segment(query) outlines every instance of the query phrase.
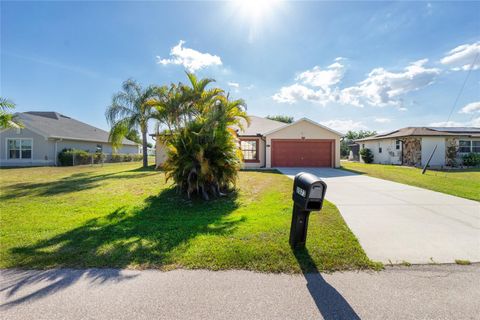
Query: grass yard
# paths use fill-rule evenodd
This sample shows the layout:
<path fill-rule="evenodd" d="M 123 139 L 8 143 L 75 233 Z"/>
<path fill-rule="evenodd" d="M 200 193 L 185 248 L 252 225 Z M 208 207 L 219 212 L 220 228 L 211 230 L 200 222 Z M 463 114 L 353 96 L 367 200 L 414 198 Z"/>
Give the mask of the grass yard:
<path fill-rule="evenodd" d="M 321 213 L 312 213 L 306 250 L 293 254 L 288 244 L 289 229 L 291 216 L 291 180 L 279 173 L 240 172 L 239 193 L 205 203 L 199 200 L 191 202 L 181 197 L 165 182 L 163 173 L 139 168 L 139 163 L 121 163 L 95 167 L 59 167 L 8 169 L 0 170 L 0 191 L 1 232 L 0 268 L 102 267 L 171 269 L 175 268 L 244 269 L 271 272 L 288 272 L 377 268 L 382 266 L 370 261 L 334 205 L 327 203 Z"/>
<path fill-rule="evenodd" d="M 387 180 L 393 181 L 423 188 L 473 200 L 480 201 L 480 169 L 453 170 L 448 172 L 440 171 L 427 170 L 423 176 L 421 173 L 422 169 L 389 165 L 356 163 L 354 162 L 342 161 L 341 165 L 343 169 Z"/>

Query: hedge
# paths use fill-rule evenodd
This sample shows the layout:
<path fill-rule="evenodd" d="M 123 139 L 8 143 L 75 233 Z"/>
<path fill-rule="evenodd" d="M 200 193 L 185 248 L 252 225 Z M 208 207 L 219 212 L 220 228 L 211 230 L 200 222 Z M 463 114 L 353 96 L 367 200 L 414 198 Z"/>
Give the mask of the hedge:
<path fill-rule="evenodd" d="M 63 149 L 58 155 L 59 165 L 64 166 L 80 165 L 91 164 L 93 159 L 93 163 L 114 162 L 122 162 L 141 161 L 144 157 L 140 154 L 112 154 L 109 159 L 106 154 L 98 152 L 94 153 L 91 153 L 84 150 L 74 149 Z"/>

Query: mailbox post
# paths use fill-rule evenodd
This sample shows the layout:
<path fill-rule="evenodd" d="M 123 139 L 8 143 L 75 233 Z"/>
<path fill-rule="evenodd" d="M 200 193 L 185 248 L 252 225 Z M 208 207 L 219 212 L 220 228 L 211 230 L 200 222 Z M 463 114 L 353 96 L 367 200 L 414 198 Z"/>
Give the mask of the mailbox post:
<path fill-rule="evenodd" d="M 296 175 L 294 181 L 292 198 L 294 202 L 293 208 L 292 219 L 289 242 L 292 248 L 305 247 L 309 216 L 311 211 L 320 211 L 322 207 L 327 186 L 324 181 L 309 173 L 301 172 Z"/>

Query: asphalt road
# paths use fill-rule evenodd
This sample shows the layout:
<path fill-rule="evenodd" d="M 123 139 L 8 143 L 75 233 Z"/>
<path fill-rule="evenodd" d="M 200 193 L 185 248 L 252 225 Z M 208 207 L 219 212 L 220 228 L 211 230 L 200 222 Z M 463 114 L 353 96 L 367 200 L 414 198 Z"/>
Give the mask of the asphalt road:
<path fill-rule="evenodd" d="M 141 271 L 108 269 L 90 269 L 82 270 L 62 269 L 38 271 L 1 270 L 0 319 L 97 319 L 297 319 L 412 319 L 478 319 L 480 312 L 480 264 L 467 266 L 447 265 L 435 265 L 404 267 L 390 267 L 380 272 L 340 272 L 329 274 L 288 275 L 284 274 L 265 274 L 246 271 L 228 271 L 216 272 L 201 270 L 194 271 L 178 270 L 167 272 L 152 270 Z"/>

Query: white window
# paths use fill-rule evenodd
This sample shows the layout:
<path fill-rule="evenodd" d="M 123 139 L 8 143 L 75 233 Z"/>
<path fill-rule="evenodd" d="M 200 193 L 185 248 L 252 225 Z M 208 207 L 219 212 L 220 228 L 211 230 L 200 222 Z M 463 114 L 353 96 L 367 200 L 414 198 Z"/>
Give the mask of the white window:
<path fill-rule="evenodd" d="M 464 154 L 471 153 L 480 153 L 480 141 L 460 140 L 459 143 L 459 153 L 466 153 Z"/>
<path fill-rule="evenodd" d="M 472 141 L 472 152 L 476 153 L 480 153 L 480 141 Z"/>
<path fill-rule="evenodd" d="M 8 159 L 32 159 L 32 139 L 7 139 L 7 155 Z"/>
<path fill-rule="evenodd" d="M 244 160 L 246 162 L 258 162 L 258 140 L 256 139 L 252 139 L 248 140 L 246 139 L 240 141 L 240 148 L 243 154 Z"/>
<path fill-rule="evenodd" d="M 401 141 L 400 140 L 396 140 L 395 148 L 396 150 L 400 150 L 401 148 Z"/>

